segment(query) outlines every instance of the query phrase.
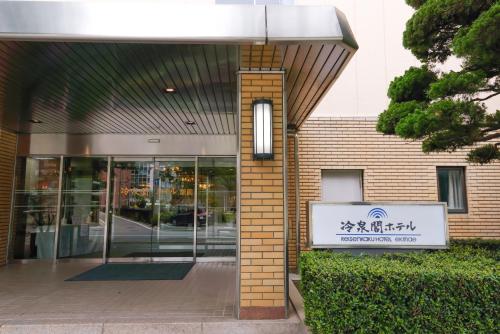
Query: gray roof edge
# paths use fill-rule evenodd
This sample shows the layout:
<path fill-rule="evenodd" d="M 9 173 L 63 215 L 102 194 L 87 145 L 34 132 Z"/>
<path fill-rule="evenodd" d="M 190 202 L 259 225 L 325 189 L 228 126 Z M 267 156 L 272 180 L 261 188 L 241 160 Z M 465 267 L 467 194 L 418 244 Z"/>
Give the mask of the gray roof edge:
<path fill-rule="evenodd" d="M 267 5 L 195 5 L 168 3 L 148 0 L 120 1 L 115 0 L 103 1 L 36 1 L 32 0 L 10 1 L 0 0 L 0 39 L 51 41 L 105 41 L 203 44 L 207 43 L 250 44 L 279 44 L 307 42 L 343 43 L 357 50 L 357 44 L 344 14 L 333 6 L 289 6 Z"/>
<path fill-rule="evenodd" d="M 344 13 L 333 6 L 296 6 L 266 5 L 267 25 L 267 38 L 269 43 L 273 43 L 308 42 L 337 43 L 341 42 L 354 50 L 358 48 L 356 41 Z"/>
<path fill-rule="evenodd" d="M 351 29 L 346 16 L 342 11 L 337 8 L 335 8 L 336 14 L 338 21 L 339 26 L 342 32 L 343 39 L 344 43 L 356 50 L 360 47 L 358 45 L 353 33 Z"/>

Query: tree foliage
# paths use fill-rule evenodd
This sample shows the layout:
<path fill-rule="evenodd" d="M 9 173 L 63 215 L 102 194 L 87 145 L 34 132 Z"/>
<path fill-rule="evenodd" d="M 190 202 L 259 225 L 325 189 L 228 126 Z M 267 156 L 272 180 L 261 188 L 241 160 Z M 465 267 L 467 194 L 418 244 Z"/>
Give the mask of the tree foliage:
<path fill-rule="evenodd" d="M 389 86 L 388 95 L 391 100 L 389 107 L 378 117 L 377 130 L 385 134 L 395 134 L 403 138 L 423 140 L 422 148 L 424 152 L 454 151 L 465 146 L 477 145 L 468 154 L 468 161 L 484 164 L 500 159 L 499 143 L 500 133 L 500 110 L 489 114 L 483 102 L 500 94 L 500 0 L 406 0 L 416 11 L 407 23 L 403 38 L 403 45 L 408 49 L 424 64 L 420 67 L 411 67 L 401 76 L 395 78 Z M 442 73 L 437 70 L 439 64 L 445 61 L 453 55 L 462 60 L 461 70 Z"/>

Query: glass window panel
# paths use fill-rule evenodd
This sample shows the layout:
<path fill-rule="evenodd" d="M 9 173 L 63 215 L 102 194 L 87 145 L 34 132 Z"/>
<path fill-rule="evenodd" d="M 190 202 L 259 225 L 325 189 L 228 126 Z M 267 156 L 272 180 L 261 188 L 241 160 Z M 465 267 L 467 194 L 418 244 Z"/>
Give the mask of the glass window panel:
<path fill-rule="evenodd" d="M 126 161 L 116 159 L 113 163 L 112 189 L 112 210 L 109 257 L 132 257 L 139 258 L 162 257 L 193 257 L 194 213 L 194 188 L 195 164 L 194 159 L 166 159 L 155 162 L 134 160 Z"/>
<path fill-rule="evenodd" d="M 440 167 L 437 169 L 438 179 L 439 200 L 443 202 L 447 202 L 449 212 L 452 213 L 466 212 L 466 202 L 465 177 L 464 168 L 458 167 Z"/>
<path fill-rule="evenodd" d="M 152 225 L 153 229 L 152 257 L 193 257 L 194 218 L 195 160 L 169 160 L 169 161 L 158 161 L 158 176 L 155 182 L 156 188 L 155 205 Z"/>
<path fill-rule="evenodd" d="M 59 181 L 60 157 L 23 157 L 18 159 L 16 166 L 16 180 L 13 225 L 14 235 L 12 248 L 14 259 L 53 259 L 56 224 L 57 202 L 58 195 Z"/>
<path fill-rule="evenodd" d="M 61 218 L 59 233 L 58 258 L 100 258 L 103 254 L 105 223 L 106 188 L 107 176 L 107 158 L 72 157 L 64 158 Z"/>
<path fill-rule="evenodd" d="M 198 183 L 198 204 L 197 227 L 197 257 L 203 257 L 214 256 L 212 257 L 235 256 L 236 248 L 236 158 L 199 158 Z"/>
<path fill-rule="evenodd" d="M 110 236 L 109 257 L 150 257 L 151 252 L 152 232 L 153 194 L 154 172 L 154 161 L 124 161 L 115 159 L 112 163 L 112 171 L 110 203 L 112 210 L 110 229 Z"/>
<path fill-rule="evenodd" d="M 363 201 L 363 170 L 322 170 L 321 174 L 322 180 L 322 201 L 348 202 L 358 202 Z"/>
<path fill-rule="evenodd" d="M 62 185 L 57 258 L 98 258 L 102 256 L 105 237 L 109 238 L 108 257 L 191 257 L 193 253 L 194 221 L 197 225 L 197 256 L 235 256 L 236 248 L 236 157 L 223 158 L 207 157 L 199 158 L 198 181 L 199 187 L 195 190 L 195 159 L 158 159 L 155 164 L 154 159 L 114 159 L 111 167 L 109 228 L 107 237 L 105 233 L 107 168 L 107 158 L 75 157 L 65 157 L 63 161 Z M 56 234 L 56 220 L 59 183 L 60 157 L 44 157 L 40 158 L 19 158 L 17 165 L 14 212 L 13 239 L 11 246 L 12 256 L 17 259 L 53 259 Z M 198 212 L 194 211 L 194 191 L 198 196 Z"/>

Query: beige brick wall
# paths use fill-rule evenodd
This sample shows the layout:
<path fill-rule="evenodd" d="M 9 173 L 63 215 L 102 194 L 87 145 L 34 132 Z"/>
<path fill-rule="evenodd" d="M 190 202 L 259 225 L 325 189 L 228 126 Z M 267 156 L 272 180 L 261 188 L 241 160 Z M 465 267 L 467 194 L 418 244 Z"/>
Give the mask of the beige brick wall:
<path fill-rule="evenodd" d="M 283 96 L 282 91 L 283 75 L 274 73 L 241 73 L 241 136 L 240 151 L 241 162 L 240 168 L 241 174 L 240 185 L 241 189 L 240 202 L 240 318 L 278 318 L 284 316 L 285 296 L 284 253 L 285 242 L 284 235 L 284 195 L 283 162 Z M 273 100 L 273 124 L 274 160 L 268 161 L 253 161 L 253 143 L 252 139 L 253 115 L 251 107 L 252 101 L 259 98 L 268 98 Z"/>
<path fill-rule="evenodd" d="M 364 180 L 364 201 L 434 201 L 438 200 L 436 166 L 464 166 L 466 171 L 466 181 L 468 208 L 468 214 L 449 214 L 449 230 L 451 238 L 500 238 L 500 163 L 483 166 L 468 164 L 465 160 L 466 150 L 453 153 L 425 154 L 421 152 L 421 142 L 405 141 L 395 136 L 385 136 L 375 131 L 376 120 L 370 119 L 312 118 L 305 122 L 299 132 L 300 192 L 300 220 L 301 224 L 300 237 L 302 247 L 306 246 L 307 236 L 306 202 L 321 199 L 321 169 L 362 169 Z M 289 240 L 289 247 L 295 247 L 295 239 L 291 233 Z"/>
<path fill-rule="evenodd" d="M 14 134 L 0 129 L 0 265 L 4 265 L 6 263 L 7 255 L 7 248 L 9 228 L 11 205 L 12 184 L 13 183 L 17 136 Z"/>

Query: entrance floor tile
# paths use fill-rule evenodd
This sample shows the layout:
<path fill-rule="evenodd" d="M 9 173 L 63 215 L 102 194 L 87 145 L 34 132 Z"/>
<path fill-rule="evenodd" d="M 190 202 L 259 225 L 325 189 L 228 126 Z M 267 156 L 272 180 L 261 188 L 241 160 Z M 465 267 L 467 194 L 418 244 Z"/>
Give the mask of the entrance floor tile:
<path fill-rule="evenodd" d="M 284 320 L 248 321 L 237 320 L 235 312 L 236 274 L 236 267 L 234 263 L 197 263 L 183 280 L 169 281 L 82 281 L 74 282 L 65 280 L 98 265 L 89 263 L 75 262 L 60 263 L 56 264 L 39 262 L 25 264 L 11 264 L 0 268 L 0 334 L 111 334 L 122 333 L 161 334 L 178 333 L 201 334 L 253 334 L 284 334 L 305 333 L 305 328 L 291 305 L 289 318 Z"/>
<path fill-rule="evenodd" d="M 101 321 L 127 319 L 146 320 L 172 318 L 235 318 L 234 305 L 235 301 L 236 269 L 234 263 L 197 263 L 183 280 L 161 281 L 114 281 L 68 282 L 64 280 L 99 265 L 90 263 L 48 263 L 36 262 L 25 264 L 11 264 L 0 268 L 0 322 L 15 320 L 19 321 L 52 320 L 97 320 Z"/>

